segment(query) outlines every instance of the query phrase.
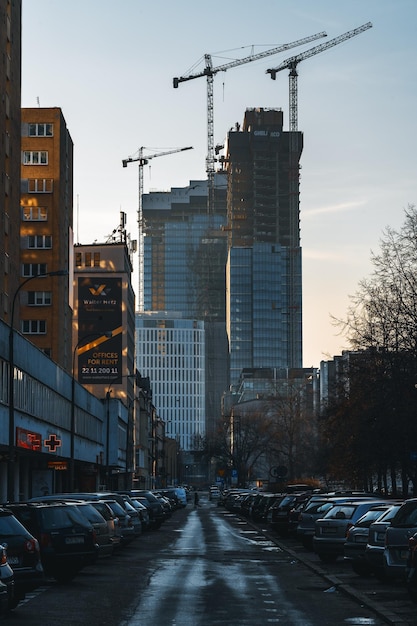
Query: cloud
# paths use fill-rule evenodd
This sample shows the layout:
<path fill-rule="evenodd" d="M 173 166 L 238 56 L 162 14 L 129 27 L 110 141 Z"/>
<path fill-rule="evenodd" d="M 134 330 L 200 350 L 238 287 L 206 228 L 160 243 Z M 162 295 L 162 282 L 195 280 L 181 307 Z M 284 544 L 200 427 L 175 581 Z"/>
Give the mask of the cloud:
<path fill-rule="evenodd" d="M 303 211 L 303 219 L 307 219 L 316 215 L 320 214 L 339 213 L 358 209 L 362 207 L 367 203 L 364 199 L 360 201 L 356 201 L 341 203 L 335 205 L 325 206 L 314 209 Z"/>

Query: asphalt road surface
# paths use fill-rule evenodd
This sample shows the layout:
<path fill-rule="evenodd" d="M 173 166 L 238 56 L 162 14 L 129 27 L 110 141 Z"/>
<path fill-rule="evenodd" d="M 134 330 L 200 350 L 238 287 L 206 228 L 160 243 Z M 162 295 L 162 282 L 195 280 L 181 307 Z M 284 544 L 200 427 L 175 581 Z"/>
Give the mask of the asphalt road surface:
<path fill-rule="evenodd" d="M 396 622 L 384 620 L 384 616 L 333 584 L 331 576 L 321 576 L 279 542 L 273 540 L 250 524 L 210 502 L 202 494 L 199 508 L 188 507 L 177 512 L 157 531 L 145 533 L 125 549 L 84 570 L 69 585 L 59 585 L 51 580 L 3 619 L 3 624 L 54 626 L 217 626 L 264 626 L 270 624 L 297 626 L 378 625 Z"/>

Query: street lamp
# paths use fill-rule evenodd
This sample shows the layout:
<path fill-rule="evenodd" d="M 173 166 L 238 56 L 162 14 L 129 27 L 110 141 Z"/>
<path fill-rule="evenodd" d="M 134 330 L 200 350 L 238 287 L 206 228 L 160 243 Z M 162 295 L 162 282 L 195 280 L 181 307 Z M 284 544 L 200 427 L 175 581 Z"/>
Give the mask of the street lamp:
<path fill-rule="evenodd" d="M 14 319 L 15 307 L 17 296 L 22 288 L 30 281 L 36 278 L 41 278 L 51 276 L 68 276 L 68 270 L 59 270 L 34 275 L 27 278 L 19 285 L 14 294 L 12 302 L 9 337 L 9 377 L 8 381 L 9 399 L 9 426 L 8 449 L 7 476 L 7 500 L 10 502 L 14 501 L 15 457 L 15 451 L 14 398 Z"/>
<path fill-rule="evenodd" d="M 87 343 L 87 339 L 97 338 L 103 335 L 107 338 L 112 338 L 112 332 L 107 330 L 104 334 L 99 332 L 91 333 L 84 336 L 78 341 L 73 350 L 71 390 L 71 414 L 70 437 L 70 488 L 72 492 L 75 486 L 74 482 L 75 476 L 75 426 L 76 428 L 75 419 L 75 361 L 77 353 L 80 347 Z"/>

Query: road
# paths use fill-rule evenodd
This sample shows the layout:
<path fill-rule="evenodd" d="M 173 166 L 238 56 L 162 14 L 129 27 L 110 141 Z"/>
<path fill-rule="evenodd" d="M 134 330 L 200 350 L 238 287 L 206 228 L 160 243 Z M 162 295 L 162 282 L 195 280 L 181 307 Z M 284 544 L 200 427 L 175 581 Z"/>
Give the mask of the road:
<path fill-rule="evenodd" d="M 51 581 L 3 620 L 5 624 L 56 626 L 78 625 L 99 626 L 215 626 L 219 624 L 231 626 L 263 626 L 269 624 L 282 624 L 286 626 L 329 626 L 363 624 L 378 626 L 388 623 L 383 616 L 344 591 L 331 576 L 321 575 L 279 541 L 269 537 L 252 525 L 208 501 L 203 495 L 199 507 L 180 510 L 157 531 L 144 534 L 127 549 L 81 572 L 70 585 L 61 586 Z"/>

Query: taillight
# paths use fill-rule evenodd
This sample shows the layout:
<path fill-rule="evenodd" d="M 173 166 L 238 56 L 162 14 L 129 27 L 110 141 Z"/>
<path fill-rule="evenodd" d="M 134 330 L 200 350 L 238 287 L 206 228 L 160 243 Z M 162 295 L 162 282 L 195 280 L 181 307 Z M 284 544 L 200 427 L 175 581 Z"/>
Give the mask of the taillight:
<path fill-rule="evenodd" d="M 27 552 L 31 553 L 39 551 L 39 545 L 36 539 L 32 538 L 33 539 L 29 539 L 24 542 L 24 550 Z"/>
<path fill-rule="evenodd" d="M 1 545 L 0 550 L 0 564 L 3 565 L 7 563 L 7 551 L 5 547 Z"/>

